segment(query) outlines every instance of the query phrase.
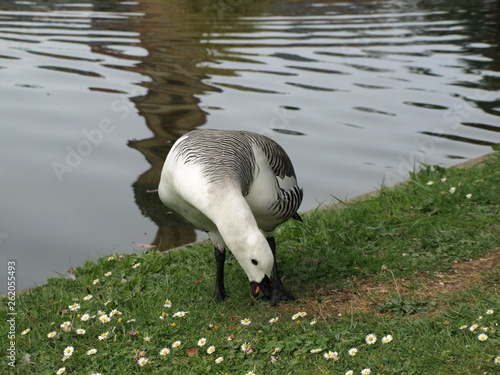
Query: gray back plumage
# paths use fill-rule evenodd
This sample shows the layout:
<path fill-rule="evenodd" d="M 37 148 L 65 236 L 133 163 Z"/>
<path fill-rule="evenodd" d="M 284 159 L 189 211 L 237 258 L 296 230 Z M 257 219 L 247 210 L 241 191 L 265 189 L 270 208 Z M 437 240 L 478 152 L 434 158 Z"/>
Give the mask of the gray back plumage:
<path fill-rule="evenodd" d="M 272 171 L 279 178 L 291 177 L 295 178 L 294 168 L 287 154 L 281 146 L 269 138 L 259 134 L 242 131 L 196 130 L 188 133 L 186 138 L 179 144 L 176 157 L 186 164 L 195 163 L 201 165 L 202 172 L 208 184 L 214 188 L 223 190 L 225 185 L 229 181 L 238 183 L 244 196 L 248 195 L 253 182 L 253 176 L 257 161 L 254 154 L 253 145 L 261 149 L 265 155 Z M 280 187 L 277 180 L 276 188 L 277 192 L 277 200 L 269 202 L 267 218 L 261 220 L 259 224 L 264 231 L 271 232 L 279 225 L 291 218 L 301 220 L 297 212 L 303 197 L 303 190 L 296 185 L 286 190 Z"/>
<path fill-rule="evenodd" d="M 262 149 L 267 158 L 271 168 L 275 175 L 281 178 L 295 176 L 293 166 L 288 156 L 280 145 L 269 138 L 259 134 L 242 131 L 197 130 L 187 133 L 188 137 L 184 139 L 177 154 L 177 158 L 182 158 L 185 164 L 195 163 L 200 164 L 205 178 L 212 184 L 229 179 L 239 182 L 244 196 L 248 194 L 253 178 L 253 173 L 256 163 L 252 148 L 253 144 Z"/>

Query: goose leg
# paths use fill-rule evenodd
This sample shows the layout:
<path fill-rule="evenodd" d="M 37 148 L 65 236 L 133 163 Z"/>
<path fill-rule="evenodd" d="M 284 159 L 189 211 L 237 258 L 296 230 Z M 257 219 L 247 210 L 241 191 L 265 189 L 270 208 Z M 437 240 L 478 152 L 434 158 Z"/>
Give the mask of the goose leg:
<path fill-rule="evenodd" d="M 224 284 L 224 266 L 226 253 L 224 248 L 220 249 L 216 246 L 214 246 L 214 252 L 216 263 L 216 279 L 214 295 L 218 303 L 224 300 L 226 296 Z"/>
<path fill-rule="evenodd" d="M 296 297 L 285 289 L 280 278 L 277 264 L 276 253 L 276 243 L 273 235 L 269 237 L 266 237 L 272 251 L 273 256 L 274 260 L 273 268 L 272 289 L 273 287 L 272 295 L 270 301 L 270 305 L 275 306 L 279 301 L 286 300 L 296 300 Z"/>

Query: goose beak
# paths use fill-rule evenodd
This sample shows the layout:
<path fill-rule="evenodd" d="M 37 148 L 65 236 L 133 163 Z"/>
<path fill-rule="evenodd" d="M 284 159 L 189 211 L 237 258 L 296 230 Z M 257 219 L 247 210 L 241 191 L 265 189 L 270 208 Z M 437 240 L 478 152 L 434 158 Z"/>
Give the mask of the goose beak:
<path fill-rule="evenodd" d="M 262 281 L 258 283 L 259 282 L 252 281 L 251 284 L 254 296 L 255 298 L 261 291 L 264 295 L 264 298 L 268 299 L 271 298 L 272 294 L 272 289 L 270 280 L 268 276 L 266 275 Z"/>

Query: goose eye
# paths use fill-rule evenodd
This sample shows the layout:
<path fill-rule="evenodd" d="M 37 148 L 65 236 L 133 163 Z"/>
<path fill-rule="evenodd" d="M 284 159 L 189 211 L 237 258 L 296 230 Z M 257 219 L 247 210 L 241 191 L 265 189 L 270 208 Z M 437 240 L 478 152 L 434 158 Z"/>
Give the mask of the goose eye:
<path fill-rule="evenodd" d="M 252 259 L 251 261 L 254 265 L 258 265 L 258 261 L 256 259 Z"/>

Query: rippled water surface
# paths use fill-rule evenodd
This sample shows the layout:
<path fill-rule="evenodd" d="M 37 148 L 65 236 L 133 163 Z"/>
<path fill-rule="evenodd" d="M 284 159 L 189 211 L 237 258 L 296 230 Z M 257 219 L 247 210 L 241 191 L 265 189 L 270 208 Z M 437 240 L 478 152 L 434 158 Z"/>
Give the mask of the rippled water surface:
<path fill-rule="evenodd" d="M 243 129 L 263 133 L 276 139 L 289 153 L 306 196 L 301 210 L 311 209 L 334 198 L 346 199 L 375 189 L 384 181 L 391 184 L 402 180 L 418 162 L 450 165 L 491 152 L 491 145 L 500 142 L 500 110 L 499 3 L 495 1 L 308 1 L 220 0 L 48 1 L 1 1 L 0 10 L 0 260 L 17 259 L 18 287 L 27 287 L 99 255 L 143 249 L 143 245 L 158 245 L 164 249 L 205 237 L 162 206 L 155 193 L 163 160 L 174 140 L 193 128 Z"/>

